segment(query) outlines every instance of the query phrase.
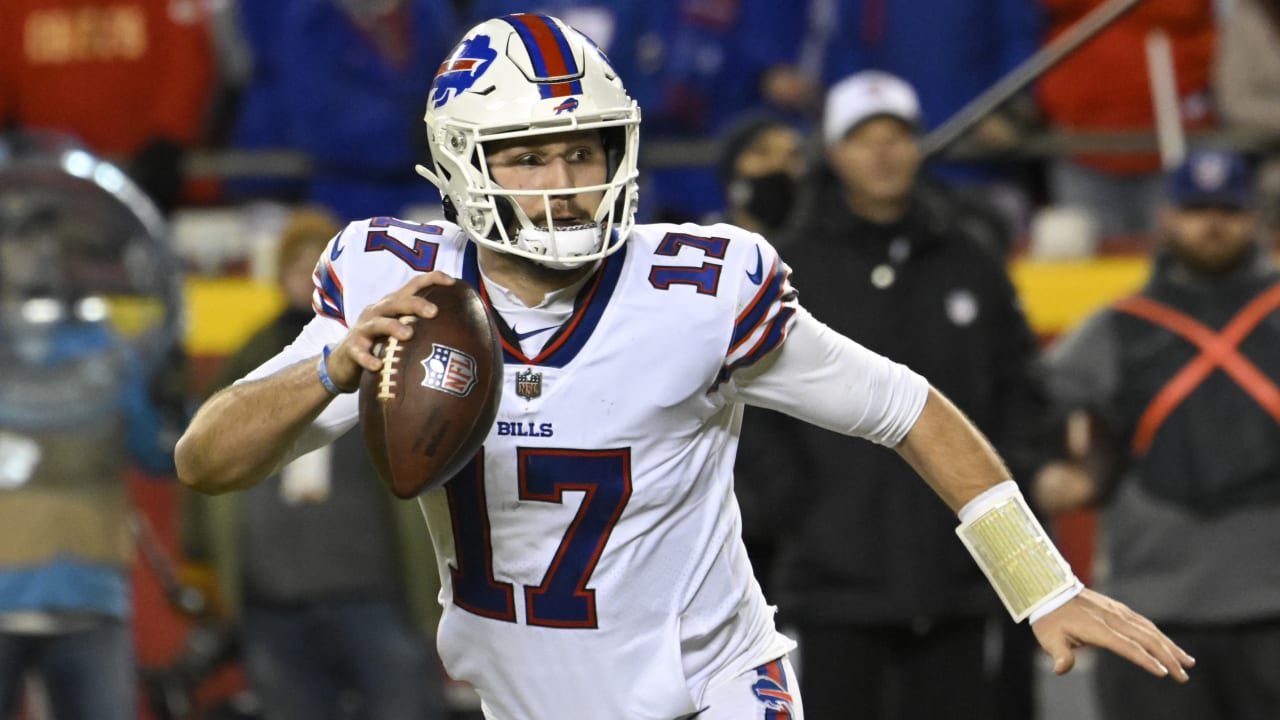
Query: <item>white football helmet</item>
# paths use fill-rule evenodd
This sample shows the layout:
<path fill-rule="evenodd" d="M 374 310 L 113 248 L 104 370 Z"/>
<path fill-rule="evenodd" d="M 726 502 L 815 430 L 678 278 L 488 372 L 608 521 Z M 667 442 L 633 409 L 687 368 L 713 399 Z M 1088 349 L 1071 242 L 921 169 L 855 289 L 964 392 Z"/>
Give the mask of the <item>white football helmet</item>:
<path fill-rule="evenodd" d="M 492 19 L 473 27 L 439 68 L 432 86 L 425 117 L 433 170 L 418 165 L 417 171 L 438 187 L 444 197 L 447 212 L 476 243 L 556 268 L 568 269 L 601 259 L 620 248 L 633 228 L 637 198 L 639 106 L 628 94 L 602 51 L 586 36 L 552 16 L 520 13 Z M 505 190 L 490 175 L 484 144 L 493 141 L 591 129 L 600 130 L 609 163 L 604 185 L 538 190 Z M 551 218 L 551 197 L 593 191 L 605 192 L 592 223 L 571 227 L 536 227 L 512 198 L 516 196 L 540 196 Z"/>

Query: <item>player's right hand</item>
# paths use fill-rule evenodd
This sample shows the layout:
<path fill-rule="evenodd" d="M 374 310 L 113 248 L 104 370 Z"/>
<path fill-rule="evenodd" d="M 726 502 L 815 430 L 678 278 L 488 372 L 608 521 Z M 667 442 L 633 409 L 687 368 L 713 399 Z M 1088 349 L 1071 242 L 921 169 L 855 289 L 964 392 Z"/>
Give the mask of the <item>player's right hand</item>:
<path fill-rule="evenodd" d="M 433 271 L 416 276 L 399 288 L 366 307 L 357 318 L 341 341 L 331 349 L 327 367 L 330 377 L 339 388 L 350 391 L 358 388 L 363 370 L 375 372 L 381 369 L 381 360 L 373 354 L 374 345 L 389 336 L 405 341 L 413 335 L 412 326 L 401 321 L 406 315 L 429 319 L 435 317 L 438 310 L 434 304 L 418 296 L 419 292 L 433 285 L 451 285 L 457 280 L 441 271 Z"/>

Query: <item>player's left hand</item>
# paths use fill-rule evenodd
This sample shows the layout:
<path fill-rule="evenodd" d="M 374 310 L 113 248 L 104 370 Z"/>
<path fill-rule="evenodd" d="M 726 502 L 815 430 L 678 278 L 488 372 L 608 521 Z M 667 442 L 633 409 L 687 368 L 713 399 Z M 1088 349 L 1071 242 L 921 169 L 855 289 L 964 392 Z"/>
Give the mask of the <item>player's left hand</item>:
<path fill-rule="evenodd" d="M 1148 619 L 1119 602 L 1086 588 L 1066 604 L 1041 618 L 1031 626 L 1043 650 L 1053 658 L 1053 671 L 1060 675 L 1070 671 L 1075 661 L 1074 649 L 1088 645 L 1110 650 L 1159 677 L 1170 676 L 1179 683 L 1187 682 L 1189 678 L 1186 669 L 1194 666 L 1195 660 L 1162 632 Z"/>

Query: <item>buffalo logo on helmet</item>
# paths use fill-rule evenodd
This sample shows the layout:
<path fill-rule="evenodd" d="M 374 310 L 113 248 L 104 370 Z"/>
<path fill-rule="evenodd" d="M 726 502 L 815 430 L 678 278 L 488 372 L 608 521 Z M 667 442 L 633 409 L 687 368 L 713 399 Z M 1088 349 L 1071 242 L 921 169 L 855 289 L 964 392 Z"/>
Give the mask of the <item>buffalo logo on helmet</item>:
<path fill-rule="evenodd" d="M 579 99 L 572 97 L 566 99 L 555 107 L 554 110 L 555 114 L 558 115 L 564 112 L 574 112 L 579 106 Z"/>
<path fill-rule="evenodd" d="M 439 108 L 458 94 L 468 90 L 487 69 L 497 57 L 497 51 L 490 47 L 490 36 L 482 34 L 462 41 L 452 55 L 443 62 L 439 68 L 431 89 L 430 100 L 431 108 Z"/>
<path fill-rule="evenodd" d="M 431 355 L 421 361 L 426 372 L 421 385 L 459 397 L 466 397 L 477 382 L 477 360 L 468 354 L 452 347 L 433 343 Z"/>

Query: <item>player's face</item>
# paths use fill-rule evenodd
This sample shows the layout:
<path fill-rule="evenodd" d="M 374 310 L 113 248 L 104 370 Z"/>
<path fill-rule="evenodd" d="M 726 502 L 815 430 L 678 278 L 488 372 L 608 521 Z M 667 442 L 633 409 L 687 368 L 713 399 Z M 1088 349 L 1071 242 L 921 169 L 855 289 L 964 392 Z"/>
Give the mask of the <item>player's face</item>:
<path fill-rule="evenodd" d="M 1254 216 L 1249 210 L 1215 207 L 1197 208 L 1168 208 L 1161 213 L 1161 226 L 1172 251 L 1181 262 L 1194 270 L 1212 274 L 1234 269 L 1246 256 L 1246 252 L 1253 242 Z"/>
<path fill-rule="evenodd" d="M 845 138 L 829 147 L 827 153 L 830 165 L 845 186 L 852 192 L 875 202 L 895 202 L 905 197 L 911 189 L 921 158 L 916 136 L 912 128 L 902 121 L 891 117 L 878 117 L 864 122 L 849 132 Z"/>
<path fill-rule="evenodd" d="M 605 153 L 599 133 L 592 131 L 580 131 L 495 142 L 487 148 L 489 168 L 495 182 L 507 190 L 550 190 L 600 185 L 606 181 L 607 165 Z M 524 195 L 513 197 L 535 226 L 544 227 L 564 227 L 591 223 L 604 195 L 604 190 L 550 194 L 550 218 L 543 195 Z"/>

